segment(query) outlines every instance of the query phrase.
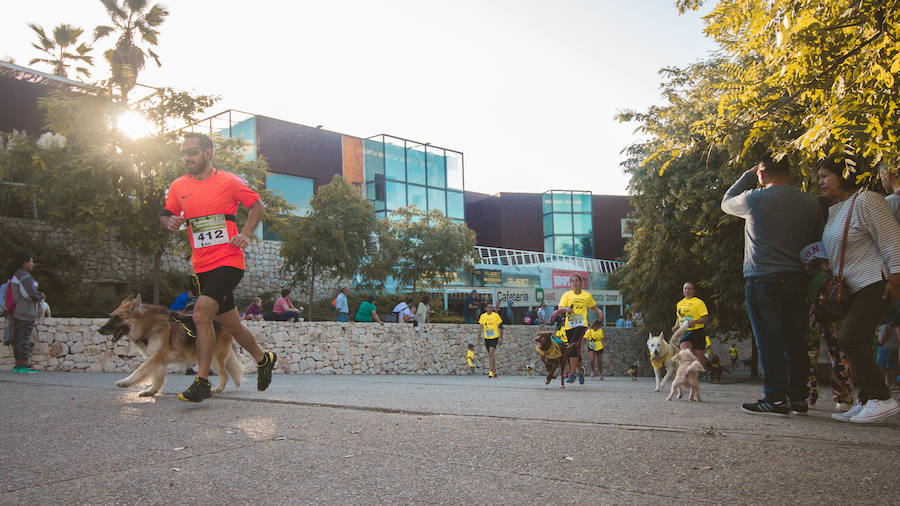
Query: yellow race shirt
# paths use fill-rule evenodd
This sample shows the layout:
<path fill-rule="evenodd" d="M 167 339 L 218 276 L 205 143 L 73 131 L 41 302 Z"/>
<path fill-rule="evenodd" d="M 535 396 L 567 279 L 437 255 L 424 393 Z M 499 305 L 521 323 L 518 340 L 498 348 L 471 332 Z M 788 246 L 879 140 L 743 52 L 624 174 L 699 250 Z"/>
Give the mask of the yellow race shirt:
<path fill-rule="evenodd" d="M 680 324 L 682 324 L 689 319 L 696 320 L 708 315 L 708 311 L 704 302 L 700 299 L 696 297 L 689 298 L 691 299 L 684 298 L 676 304 L 676 315 L 678 318 Z M 703 328 L 705 324 L 698 324 L 688 328 L 688 330 L 693 330 Z"/>
<path fill-rule="evenodd" d="M 588 328 L 583 337 L 584 339 L 588 341 L 588 348 L 594 351 L 598 351 L 603 349 L 603 340 L 604 336 L 603 329 L 601 328 L 595 330 L 592 328 Z"/>
<path fill-rule="evenodd" d="M 736 358 L 738 355 L 738 351 L 736 348 L 732 347 L 730 347 L 728 351 L 731 358 Z"/>
<path fill-rule="evenodd" d="M 475 361 L 474 363 L 475 356 L 473 351 L 468 349 L 467 354 L 467 362 L 469 367 L 474 367 L 475 365 Z"/>
<path fill-rule="evenodd" d="M 568 313 L 566 317 L 565 328 L 568 329 L 587 326 L 587 310 L 597 305 L 592 295 L 583 290 L 577 295 L 571 290 L 563 294 L 558 305 L 561 307 L 570 307 L 574 313 Z"/>
<path fill-rule="evenodd" d="M 499 327 L 502 322 L 502 318 L 495 312 L 491 313 L 485 313 L 480 316 L 479 322 L 483 327 L 483 335 L 484 339 L 497 339 L 499 336 Z"/>

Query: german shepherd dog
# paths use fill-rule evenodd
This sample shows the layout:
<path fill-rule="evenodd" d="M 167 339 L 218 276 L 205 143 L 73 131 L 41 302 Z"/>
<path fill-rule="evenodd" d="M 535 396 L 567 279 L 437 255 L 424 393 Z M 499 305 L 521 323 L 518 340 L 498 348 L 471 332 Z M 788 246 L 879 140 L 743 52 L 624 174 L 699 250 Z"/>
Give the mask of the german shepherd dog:
<path fill-rule="evenodd" d="M 139 392 L 139 396 L 153 396 L 161 390 L 165 382 L 168 363 L 189 366 L 197 363 L 196 342 L 177 318 L 191 318 L 186 313 L 170 312 L 166 307 L 142 303 L 140 295 L 127 297 L 110 315 L 110 319 L 98 330 L 101 335 L 112 335 L 114 344 L 126 334 L 148 360 L 143 363 L 129 376 L 116 382 L 116 387 L 125 388 L 140 383 L 149 378 L 152 382 L 149 388 Z M 243 380 L 242 364 L 232 348 L 233 337 L 214 322 L 216 334 L 211 367 L 219 376 L 219 383 L 212 391 L 219 392 L 224 390 L 229 375 L 238 388 Z"/>
<path fill-rule="evenodd" d="M 547 375 L 545 379 L 545 384 L 549 384 L 556 377 L 555 372 L 559 368 L 561 383 L 561 388 L 565 390 L 565 373 L 567 362 L 567 344 L 557 342 L 552 339 L 553 333 L 548 331 L 539 333 L 535 340 L 537 344 L 536 349 L 547 370 Z"/>

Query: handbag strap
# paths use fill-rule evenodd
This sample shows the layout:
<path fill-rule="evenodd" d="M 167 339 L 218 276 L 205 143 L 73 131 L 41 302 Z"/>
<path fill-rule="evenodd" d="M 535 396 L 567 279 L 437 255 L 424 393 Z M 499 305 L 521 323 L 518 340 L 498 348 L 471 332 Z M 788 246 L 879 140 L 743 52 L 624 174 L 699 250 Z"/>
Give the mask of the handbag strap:
<path fill-rule="evenodd" d="M 859 194 L 857 191 L 854 195 L 851 201 L 850 208 L 848 212 L 848 216 L 845 224 L 841 246 L 841 251 L 839 269 L 837 281 L 837 296 L 840 300 L 842 289 L 843 283 L 842 283 L 844 260 L 848 234 L 855 201 Z"/>

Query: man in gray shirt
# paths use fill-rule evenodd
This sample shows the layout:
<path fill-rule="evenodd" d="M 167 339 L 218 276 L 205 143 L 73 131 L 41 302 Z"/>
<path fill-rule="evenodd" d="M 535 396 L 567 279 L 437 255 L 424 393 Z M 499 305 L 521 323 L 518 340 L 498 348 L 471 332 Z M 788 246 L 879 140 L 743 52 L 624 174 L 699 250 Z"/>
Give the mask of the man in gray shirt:
<path fill-rule="evenodd" d="M 776 163 L 768 152 L 761 157 L 757 165 L 744 173 L 725 194 L 721 206 L 723 212 L 745 219 L 743 275 L 745 279 L 745 300 L 749 318 L 759 353 L 764 379 L 764 397 L 756 403 L 743 403 L 742 410 L 747 413 L 786 416 L 792 413 L 805 415 L 808 409 L 806 404 L 808 363 L 806 346 L 807 306 L 804 300 L 807 288 L 807 279 L 799 254 L 803 247 L 820 239 L 824 221 L 823 212 L 815 197 L 790 184 L 790 169 L 785 158 Z M 755 188 L 757 181 L 763 188 Z"/>

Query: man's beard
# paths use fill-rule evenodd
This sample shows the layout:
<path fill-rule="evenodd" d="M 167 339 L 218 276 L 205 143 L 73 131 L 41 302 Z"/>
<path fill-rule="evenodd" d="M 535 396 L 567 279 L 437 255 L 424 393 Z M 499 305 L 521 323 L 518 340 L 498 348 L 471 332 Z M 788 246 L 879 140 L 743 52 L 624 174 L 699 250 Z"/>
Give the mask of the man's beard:
<path fill-rule="evenodd" d="M 201 163 L 203 164 L 189 165 L 186 166 L 187 171 L 192 175 L 200 175 L 208 169 L 209 165 L 208 163 Z"/>

